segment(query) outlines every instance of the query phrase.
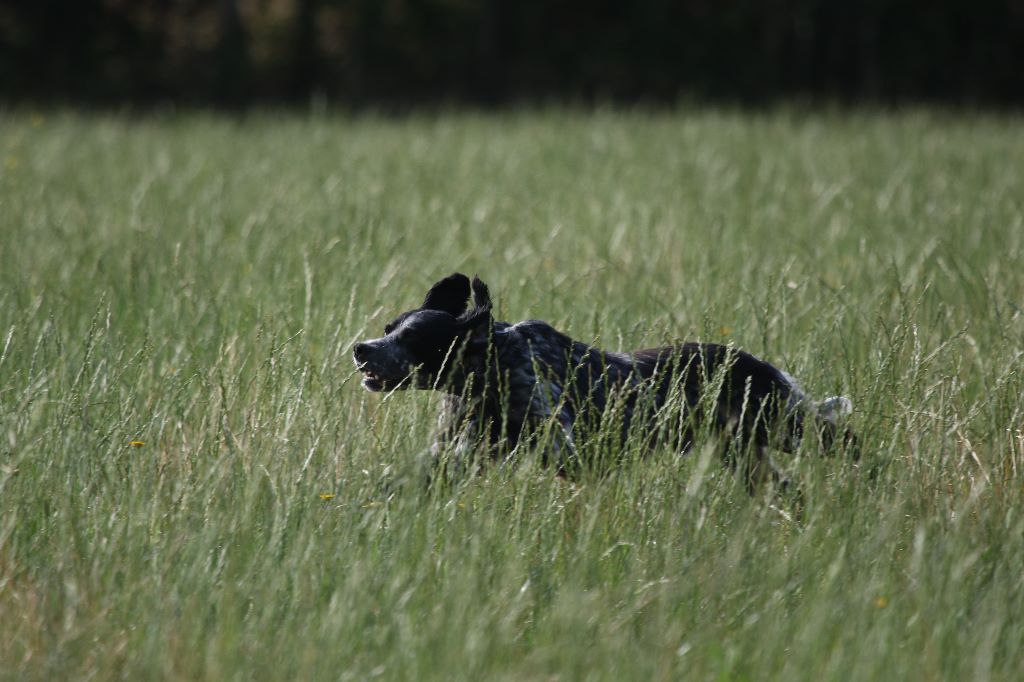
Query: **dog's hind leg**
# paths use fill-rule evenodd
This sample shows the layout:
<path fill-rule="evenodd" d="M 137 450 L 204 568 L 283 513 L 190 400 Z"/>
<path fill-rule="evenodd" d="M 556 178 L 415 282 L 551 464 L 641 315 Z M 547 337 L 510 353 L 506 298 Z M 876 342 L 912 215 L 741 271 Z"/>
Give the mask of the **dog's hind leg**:
<path fill-rule="evenodd" d="M 793 489 L 793 483 L 791 479 L 772 459 L 769 454 L 769 448 L 765 445 L 754 444 L 749 448 L 745 456 L 741 457 L 743 481 L 749 495 L 753 496 L 769 482 L 777 490 L 784 492 Z"/>
<path fill-rule="evenodd" d="M 764 417 L 760 414 L 752 418 L 745 412 L 740 416 L 729 417 L 722 428 L 721 437 L 722 459 L 724 464 L 741 476 L 748 494 L 753 496 L 769 482 L 778 491 L 785 492 L 793 489 L 794 485 L 790 477 L 770 457 L 770 435 L 763 421 Z"/>
<path fill-rule="evenodd" d="M 562 478 L 570 478 L 570 472 L 579 466 L 580 461 L 573 431 L 573 419 L 566 409 L 562 409 L 557 418 L 557 425 L 552 430 L 550 443 L 544 450 L 542 456 L 542 465 L 547 466 L 554 465 L 556 469 L 556 475 Z"/>

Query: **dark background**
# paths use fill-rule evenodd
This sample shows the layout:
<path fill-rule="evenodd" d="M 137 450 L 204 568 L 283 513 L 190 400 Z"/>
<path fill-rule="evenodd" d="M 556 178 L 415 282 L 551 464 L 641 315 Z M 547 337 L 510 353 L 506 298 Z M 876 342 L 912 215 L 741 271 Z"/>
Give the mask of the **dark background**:
<path fill-rule="evenodd" d="M 0 0 L 0 99 L 10 102 L 118 104 L 176 102 L 223 107 L 265 103 L 308 103 L 311 97 L 340 105 L 404 106 L 427 103 L 465 103 L 484 106 L 526 102 L 673 102 L 690 99 L 756 104 L 791 98 L 887 103 L 934 102 L 955 105 L 1019 106 L 1024 100 L 1024 0 L 942 1 L 884 0 L 636 0 L 206 0 Z"/>

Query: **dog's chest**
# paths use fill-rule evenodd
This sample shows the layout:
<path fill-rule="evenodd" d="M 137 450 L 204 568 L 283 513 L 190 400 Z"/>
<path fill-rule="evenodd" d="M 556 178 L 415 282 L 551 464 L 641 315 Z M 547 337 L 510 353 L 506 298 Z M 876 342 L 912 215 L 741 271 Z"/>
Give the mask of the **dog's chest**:
<path fill-rule="evenodd" d="M 503 358 L 503 377 L 507 382 L 504 392 L 507 396 L 507 407 L 510 417 L 518 422 L 530 418 L 547 418 L 559 402 L 562 392 L 562 382 L 543 375 L 548 374 L 538 362 L 538 358 L 525 347 L 516 347 Z M 538 379 L 538 372 L 542 372 L 542 377 Z"/>

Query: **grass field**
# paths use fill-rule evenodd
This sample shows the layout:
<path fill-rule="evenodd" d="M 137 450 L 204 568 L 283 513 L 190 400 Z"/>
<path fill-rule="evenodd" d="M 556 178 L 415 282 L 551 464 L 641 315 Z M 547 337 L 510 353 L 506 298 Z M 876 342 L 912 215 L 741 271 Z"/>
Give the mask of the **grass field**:
<path fill-rule="evenodd" d="M 431 679 L 1017 680 L 1024 664 L 1024 121 L 991 115 L 693 111 L 670 114 L 553 111 L 499 115 L 449 114 L 398 118 L 258 114 L 238 119 L 198 114 L 141 117 L 15 111 L 0 117 L 0 679 Z M 501 319 L 541 318 L 613 350 L 684 338 L 732 342 L 788 369 L 815 395 L 848 394 L 864 449 L 863 466 L 804 455 L 780 461 L 801 483 L 806 500 L 802 516 L 755 497 L 700 448 L 682 461 L 669 452 L 624 464 L 616 474 L 564 485 L 531 454 L 443 492 L 394 487 L 429 439 L 437 398 L 423 394 L 369 395 L 360 389 L 349 358 L 352 341 L 378 332 L 390 315 L 419 303 L 429 283 L 455 270 L 480 274 L 491 286 Z"/>

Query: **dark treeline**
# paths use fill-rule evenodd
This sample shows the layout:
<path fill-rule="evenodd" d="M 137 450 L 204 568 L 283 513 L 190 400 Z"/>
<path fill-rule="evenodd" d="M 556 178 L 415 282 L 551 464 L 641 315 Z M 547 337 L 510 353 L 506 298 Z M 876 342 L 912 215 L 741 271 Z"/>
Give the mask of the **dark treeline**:
<path fill-rule="evenodd" d="M 108 103 L 177 101 L 222 105 L 305 100 L 316 94 L 338 103 L 379 105 L 447 101 L 489 104 L 535 100 L 671 101 L 688 97 L 756 103 L 789 96 L 886 102 L 937 101 L 950 103 L 1020 105 L 1024 100 L 1024 0 L 859 0 L 851 3 L 837 0 L 615 0 L 14 0 L 0 3 L 0 98 L 15 100 Z"/>

